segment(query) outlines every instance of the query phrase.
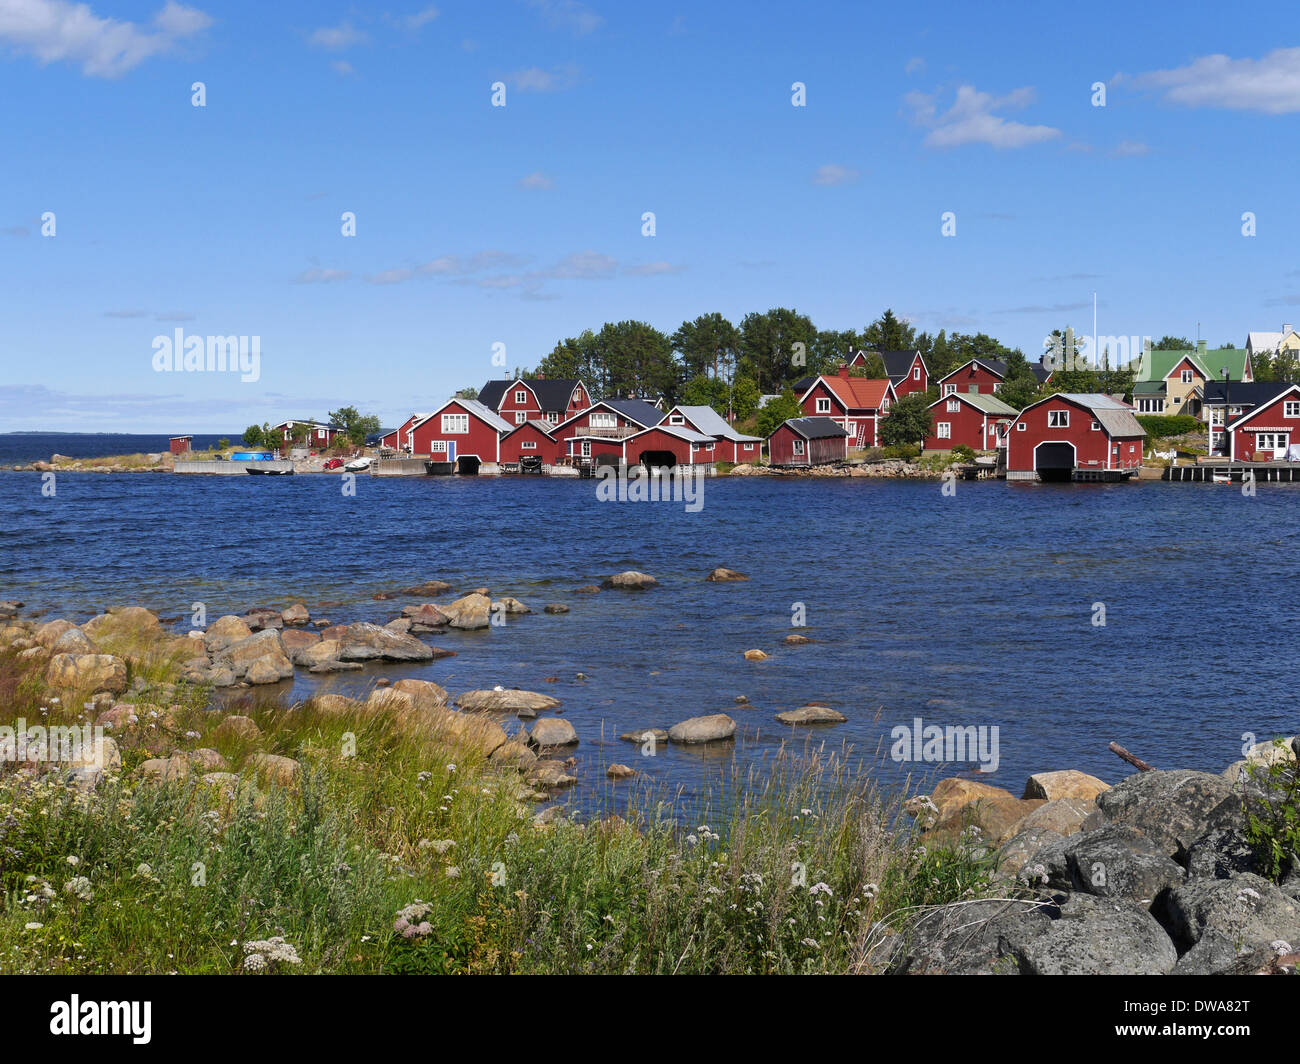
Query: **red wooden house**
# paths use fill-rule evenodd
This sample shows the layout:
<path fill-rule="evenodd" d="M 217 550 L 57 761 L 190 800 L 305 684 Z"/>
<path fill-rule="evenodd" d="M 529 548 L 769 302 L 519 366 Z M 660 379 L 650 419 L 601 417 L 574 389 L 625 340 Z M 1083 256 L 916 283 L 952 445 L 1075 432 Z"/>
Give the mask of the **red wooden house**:
<path fill-rule="evenodd" d="M 978 358 L 970 360 L 941 378 L 938 382 L 941 396 L 958 392 L 992 394 L 998 391 L 1000 386 L 1007 376 L 1008 369 L 1005 361 L 985 358 Z M 1041 386 L 1050 383 L 1053 371 L 1040 363 L 1030 363 L 1030 368 Z"/>
<path fill-rule="evenodd" d="M 873 355 L 879 355 L 884 365 L 886 374 L 893 385 L 896 399 L 917 391 L 923 392 L 929 389 L 929 371 L 920 350 L 877 351 L 859 350 L 853 352 L 847 364 L 850 368 L 867 365 Z"/>
<path fill-rule="evenodd" d="M 379 444 L 383 447 L 410 453 L 414 453 L 410 434 L 415 424 L 426 419 L 431 415 L 427 413 L 411 413 L 402 423 L 399 427 L 381 437 Z"/>
<path fill-rule="evenodd" d="M 995 396 L 981 393 L 954 393 L 942 397 L 930 405 L 931 417 L 931 433 L 924 442 L 925 449 L 950 450 L 958 446 L 965 446 L 977 451 L 993 450 L 1005 445 L 1007 431 L 1017 414 L 1016 410 Z"/>
<path fill-rule="evenodd" d="M 627 437 L 623 441 L 623 460 L 629 466 L 639 464 L 650 466 L 683 466 L 708 465 L 720 460 L 718 456 L 718 441 L 713 437 L 689 428 L 659 424 Z"/>
<path fill-rule="evenodd" d="M 192 436 L 186 435 L 186 436 L 169 437 L 169 453 L 173 455 L 182 455 L 190 453 L 192 449 Z"/>
<path fill-rule="evenodd" d="M 274 426 L 271 430 L 271 436 L 267 441 L 268 445 L 280 444 L 289 445 L 296 439 L 302 440 L 301 446 L 321 448 L 328 448 L 336 437 L 344 431 L 338 426 L 319 423 L 307 420 L 290 420 Z"/>
<path fill-rule="evenodd" d="M 805 417 L 786 420 L 766 440 L 771 465 L 804 467 L 834 463 L 847 460 L 849 434 L 841 424 L 827 417 Z"/>
<path fill-rule="evenodd" d="M 801 408 L 807 416 L 829 418 L 847 430 L 848 446 L 858 448 L 879 446 L 879 425 L 897 398 L 890 380 L 851 376 L 848 367 L 841 367 L 837 375 L 822 375 L 815 378 L 800 400 Z"/>
<path fill-rule="evenodd" d="M 711 437 L 717 441 L 714 461 L 735 463 L 756 462 L 761 458 L 762 438 L 741 434 L 710 406 L 678 405 L 669 410 L 661 424 L 671 427 L 682 428 Z"/>
<path fill-rule="evenodd" d="M 574 464 L 604 457 L 607 461 L 612 456 L 622 457 L 622 441 L 632 435 L 660 423 L 664 416 L 662 412 L 644 401 L 633 399 L 611 399 L 598 402 L 582 410 L 557 426 L 553 431 L 562 448 L 562 460 Z"/>
<path fill-rule="evenodd" d="M 530 420 L 542 420 L 557 425 L 592 405 L 591 394 L 579 379 L 539 378 L 522 378 L 489 381 L 478 394 L 478 401 L 498 414 L 511 425 L 522 424 Z"/>
<path fill-rule="evenodd" d="M 1256 461 L 1279 460 L 1287 458 L 1291 445 L 1300 443 L 1300 385 L 1292 384 L 1271 400 L 1256 406 L 1228 424 L 1231 460 Z"/>
<path fill-rule="evenodd" d="M 1136 474 L 1141 464 L 1145 434 L 1129 405 L 1105 395 L 1058 393 L 1027 406 L 1016 418 L 1008 434 L 1007 451 L 1007 480 L 1122 479 Z"/>
<path fill-rule="evenodd" d="M 519 463 L 524 457 L 539 457 L 544 465 L 557 465 L 561 458 L 562 448 L 553 431 L 554 427 L 548 422 L 540 420 L 531 420 L 514 427 L 502 436 L 500 448 L 500 461 L 504 463 Z"/>
<path fill-rule="evenodd" d="M 477 400 L 453 398 L 436 411 L 417 422 L 410 432 L 413 454 L 429 456 L 431 461 L 453 463 L 458 472 L 477 472 L 482 464 L 500 462 L 500 438 L 513 427 Z"/>

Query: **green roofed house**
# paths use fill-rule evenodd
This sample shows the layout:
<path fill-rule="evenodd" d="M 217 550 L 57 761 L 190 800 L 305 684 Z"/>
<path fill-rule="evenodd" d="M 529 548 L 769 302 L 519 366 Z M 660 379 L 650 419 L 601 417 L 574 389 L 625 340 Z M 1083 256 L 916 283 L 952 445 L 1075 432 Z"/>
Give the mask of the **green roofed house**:
<path fill-rule="evenodd" d="M 1223 381 L 1225 368 L 1231 381 L 1250 381 L 1254 380 L 1249 350 L 1229 348 L 1207 350 L 1205 341 L 1199 341 L 1195 350 L 1145 350 L 1140 360 L 1133 390 L 1133 403 L 1138 414 L 1190 415 L 1201 419 L 1205 384 L 1207 380 Z"/>

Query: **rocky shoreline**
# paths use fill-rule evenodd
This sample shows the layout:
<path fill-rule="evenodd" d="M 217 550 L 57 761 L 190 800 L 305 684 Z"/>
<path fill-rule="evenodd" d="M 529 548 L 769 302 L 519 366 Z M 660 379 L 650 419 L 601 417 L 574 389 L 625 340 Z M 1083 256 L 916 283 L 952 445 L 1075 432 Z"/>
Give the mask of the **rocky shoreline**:
<path fill-rule="evenodd" d="M 1031 775 L 1021 796 L 978 780 L 952 776 L 904 803 L 916 839 L 926 852 L 958 851 L 993 868 L 990 891 L 875 926 L 865 966 L 895 973 L 1204 974 L 1292 971 L 1300 957 L 1300 861 L 1289 851 L 1268 868 L 1249 829 L 1282 797 L 1293 804 L 1300 737 L 1257 744 L 1221 774 L 1185 770 L 1139 771 L 1114 786 L 1074 769 Z M 441 603 L 423 600 L 451 592 L 445 581 L 432 581 L 394 593 L 418 599 L 386 625 L 313 619 L 304 604 L 224 616 L 187 635 L 178 635 L 142 606 L 115 608 L 83 622 L 22 618 L 20 602 L 0 602 L 0 647 L 38 668 L 52 703 L 85 707 L 79 723 L 101 727 L 106 736 L 80 761 L 56 764 L 15 758 L 20 736 L 0 737 L 0 772 L 59 773 L 69 786 L 91 792 L 123 772 L 123 754 L 140 783 L 189 778 L 220 788 L 294 786 L 304 766 L 263 744 L 260 728 L 249 716 L 207 706 L 207 692 L 274 687 L 301 670 L 315 674 L 360 670 L 368 663 L 426 662 L 455 653 L 416 638 L 433 632 L 492 628 L 493 617 L 533 613 L 523 601 L 479 588 Z M 549 803 L 576 782 L 578 730 L 565 716 L 562 700 L 540 692 L 497 687 L 451 693 L 432 680 L 377 678 L 365 699 L 324 692 L 284 709 L 316 719 L 396 721 L 483 761 L 504 780 L 519 803 Z M 636 747 L 726 742 L 737 735 L 736 721 L 724 712 L 634 727 L 617 738 Z M 775 721 L 791 731 L 845 722 L 846 716 L 820 702 L 777 713 Z M 574 591 L 640 593 L 658 585 L 650 575 L 630 570 Z M 200 733 L 235 740 L 244 752 L 235 762 L 211 747 L 191 748 Z M 613 762 L 604 771 L 615 782 L 638 777 L 632 765 Z M 718 583 L 748 579 L 736 570 L 716 569 L 703 579 Z M 565 815 L 563 806 L 550 804 L 534 817 L 540 824 Z M 156 680 L 158 662 L 169 665 L 169 681 Z"/>
<path fill-rule="evenodd" d="M 1248 836 L 1248 817 L 1265 816 L 1296 771 L 1300 737 L 1257 744 L 1220 775 L 1187 770 L 1139 771 L 1113 786 L 1074 770 L 1031 775 L 1022 797 L 977 781 L 950 777 L 908 804 L 927 840 L 950 844 L 962 839 L 995 858 L 1002 897 L 949 904 L 923 914 L 902 931 L 882 938 L 877 951 L 888 971 L 899 973 L 1018 974 L 1146 974 L 1204 975 L 1293 972 L 1300 959 L 1300 864 L 1291 853 L 1275 883 Z"/>

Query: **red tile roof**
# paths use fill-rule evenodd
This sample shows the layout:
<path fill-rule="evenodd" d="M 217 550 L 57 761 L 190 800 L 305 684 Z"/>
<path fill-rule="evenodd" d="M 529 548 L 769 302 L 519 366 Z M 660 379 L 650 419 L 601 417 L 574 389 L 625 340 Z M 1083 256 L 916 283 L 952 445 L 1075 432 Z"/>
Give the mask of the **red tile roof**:
<path fill-rule="evenodd" d="M 891 384 L 888 379 L 873 379 L 861 377 L 830 375 L 823 375 L 821 379 L 826 385 L 849 410 L 868 409 L 879 410 Z"/>

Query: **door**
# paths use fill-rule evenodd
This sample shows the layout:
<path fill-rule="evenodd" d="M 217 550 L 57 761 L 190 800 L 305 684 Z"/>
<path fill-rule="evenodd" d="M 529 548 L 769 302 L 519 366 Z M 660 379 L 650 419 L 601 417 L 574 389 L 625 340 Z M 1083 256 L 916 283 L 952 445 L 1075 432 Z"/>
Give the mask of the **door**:
<path fill-rule="evenodd" d="M 447 441 L 447 461 L 454 464 L 456 460 L 456 454 L 457 446 L 456 441 Z"/>

